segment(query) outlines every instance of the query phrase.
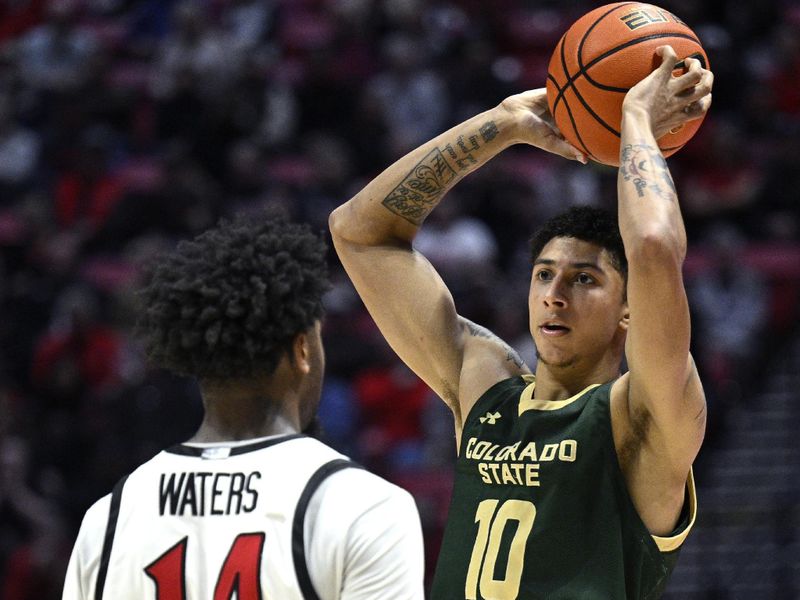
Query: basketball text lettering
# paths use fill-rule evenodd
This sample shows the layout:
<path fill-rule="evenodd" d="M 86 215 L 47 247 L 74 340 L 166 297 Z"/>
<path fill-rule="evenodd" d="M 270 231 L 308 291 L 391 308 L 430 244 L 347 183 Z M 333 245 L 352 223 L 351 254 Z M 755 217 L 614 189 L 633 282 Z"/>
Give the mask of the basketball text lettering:
<path fill-rule="evenodd" d="M 681 20 L 671 13 L 667 11 L 653 8 L 654 9 L 641 9 L 633 11 L 619 18 L 629 29 L 634 30 L 649 25 L 660 23 L 666 23 L 671 20 L 680 24 L 684 24 Z"/>

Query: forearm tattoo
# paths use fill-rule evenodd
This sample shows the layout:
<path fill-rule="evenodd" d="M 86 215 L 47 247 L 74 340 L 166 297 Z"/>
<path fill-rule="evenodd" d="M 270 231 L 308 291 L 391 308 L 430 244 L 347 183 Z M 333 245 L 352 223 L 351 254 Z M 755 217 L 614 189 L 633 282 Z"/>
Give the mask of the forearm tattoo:
<path fill-rule="evenodd" d="M 675 201 L 677 197 L 676 189 L 665 159 L 658 148 L 646 143 L 637 143 L 624 146 L 621 153 L 620 173 L 625 181 L 632 182 L 640 198 L 644 197 L 646 188 L 665 200 Z"/>
<path fill-rule="evenodd" d="M 404 179 L 382 202 L 388 209 L 415 225 L 420 225 L 438 203 L 449 188 L 461 176 L 478 162 L 473 153 L 498 136 L 499 131 L 494 121 L 488 121 L 481 126 L 476 134 L 468 136 L 459 135 L 453 142 L 447 144 L 442 148 L 436 148 L 429 152 L 412 170 Z"/>

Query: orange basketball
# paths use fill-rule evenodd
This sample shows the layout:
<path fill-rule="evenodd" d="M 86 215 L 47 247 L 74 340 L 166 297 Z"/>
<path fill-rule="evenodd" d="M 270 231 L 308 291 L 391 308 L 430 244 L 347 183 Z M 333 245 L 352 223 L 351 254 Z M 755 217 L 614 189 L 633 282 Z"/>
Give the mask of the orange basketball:
<path fill-rule="evenodd" d="M 622 102 L 627 91 L 660 64 L 661 58 L 654 52 L 658 46 L 670 45 L 681 59 L 692 57 L 699 59 L 707 69 L 709 61 L 699 39 L 687 25 L 672 13 L 655 5 L 633 2 L 621 2 L 602 6 L 586 14 L 575 22 L 561 38 L 550 60 L 546 85 L 549 106 L 558 127 L 569 142 L 599 163 L 619 166 L 620 129 Z M 664 156 L 673 154 L 683 147 L 698 129 L 703 119 L 697 119 L 661 137 L 658 142 Z M 682 69 L 682 61 L 675 68 Z"/>

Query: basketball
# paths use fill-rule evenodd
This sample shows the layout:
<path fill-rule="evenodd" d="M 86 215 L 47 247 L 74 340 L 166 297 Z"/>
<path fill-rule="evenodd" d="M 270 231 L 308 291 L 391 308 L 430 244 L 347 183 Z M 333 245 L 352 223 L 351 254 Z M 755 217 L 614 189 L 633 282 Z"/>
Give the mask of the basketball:
<path fill-rule="evenodd" d="M 546 85 L 548 104 L 556 124 L 567 140 L 598 163 L 619 166 L 621 110 L 624 97 L 629 89 L 653 71 L 662 61 L 655 51 L 661 45 L 670 45 L 681 60 L 676 66 L 676 74 L 683 73 L 683 59 L 690 57 L 697 58 L 705 68 L 709 67 L 708 58 L 697 36 L 687 25 L 671 12 L 654 5 L 631 2 L 621 2 L 602 6 L 582 16 L 564 34 L 557 45 L 550 60 Z M 658 142 L 664 156 L 670 156 L 682 148 L 697 131 L 703 118 L 688 122 L 661 137 Z"/>

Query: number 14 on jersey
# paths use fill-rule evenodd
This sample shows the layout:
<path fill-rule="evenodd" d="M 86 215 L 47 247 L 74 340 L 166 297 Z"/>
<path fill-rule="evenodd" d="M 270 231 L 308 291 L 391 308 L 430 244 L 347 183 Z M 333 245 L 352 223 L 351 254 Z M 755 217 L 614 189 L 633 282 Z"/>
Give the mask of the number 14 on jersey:
<path fill-rule="evenodd" d="M 213 600 L 230 600 L 236 591 L 237 600 L 261 600 L 260 568 L 265 535 L 261 533 L 245 533 L 236 537 L 220 570 L 214 592 Z M 188 537 L 184 537 L 143 570 L 156 583 L 156 600 L 186 600 L 186 578 L 185 571 Z"/>

